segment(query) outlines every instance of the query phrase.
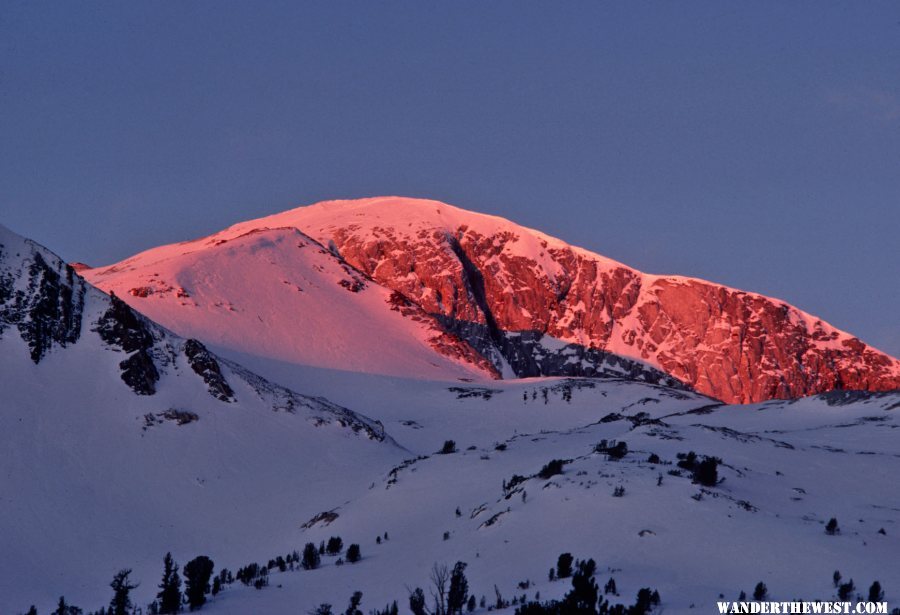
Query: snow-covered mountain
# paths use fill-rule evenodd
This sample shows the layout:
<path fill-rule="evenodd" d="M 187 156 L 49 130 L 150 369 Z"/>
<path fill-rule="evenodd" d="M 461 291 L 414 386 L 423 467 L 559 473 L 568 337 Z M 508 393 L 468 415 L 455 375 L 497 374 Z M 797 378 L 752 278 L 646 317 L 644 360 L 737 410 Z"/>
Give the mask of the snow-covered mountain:
<path fill-rule="evenodd" d="M 329 201 L 238 224 L 204 239 L 152 249 L 115 265 L 81 272 L 94 284 L 120 295 L 133 306 L 181 334 L 200 337 L 228 349 L 303 364 L 385 374 L 444 378 L 477 377 L 589 376 L 617 373 L 659 383 L 680 381 L 698 391 L 733 404 L 803 396 L 837 389 L 886 390 L 900 388 L 900 362 L 813 316 L 775 299 L 691 278 L 650 275 L 500 218 L 474 213 L 434 201 L 387 197 L 349 201 Z"/>
<path fill-rule="evenodd" d="M 502 595 L 509 615 L 515 603 L 560 598 L 571 586 L 569 580 L 548 579 L 560 553 L 596 560 L 599 586 L 616 579 L 610 603 L 633 604 L 640 587 L 659 590 L 662 613 L 714 612 L 719 596 L 734 600 L 763 581 L 772 600 L 833 599 L 835 569 L 863 595 L 877 579 L 890 605 L 900 600 L 898 475 L 899 392 L 835 391 L 795 400 L 729 406 L 687 388 L 640 360 L 584 351 L 553 336 L 500 330 L 488 294 L 462 285 L 454 302 L 441 296 L 441 306 L 467 306 L 462 296 L 472 290 L 476 309 L 488 306 L 495 323 L 482 338 L 427 302 L 425 282 L 401 290 L 379 282 L 391 259 L 372 268 L 316 216 L 355 208 L 357 204 L 318 205 L 283 215 L 308 215 L 304 229 L 290 221 L 246 223 L 200 241 L 159 248 L 104 270 L 77 268 L 116 292 L 105 295 L 50 252 L 0 226 L 0 613 L 50 612 L 60 594 L 88 611 L 109 604 L 109 582 L 119 569 L 133 568 L 133 603 L 144 608 L 155 598 L 166 551 L 182 565 L 200 553 L 213 558 L 216 575 L 258 562 L 266 573 L 227 582 L 202 610 L 213 615 L 306 613 L 325 601 L 341 613 L 353 592 L 362 591 L 365 613 L 397 600 L 405 613 L 409 589 L 427 589 L 431 565 L 464 562 L 476 615 L 485 615 Z M 552 240 L 524 229 L 518 242 L 509 237 L 493 263 L 522 241 L 536 271 L 565 276 Z M 423 237 L 422 250 L 448 247 L 462 271 L 445 262 L 448 294 L 456 283 L 480 279 L 463 249 L 462 235 Z M 278 565 L 278 560 L 337 535 L 344 541 L 340 554 L 324 555 L 317 569 Z M 493 378 L 519 369 L 572 371 L 601 377 Z M 362 558 L 354 564 L 345 560 L 347 545 L 359 544 Z M 170 319 L 183 338 L 143 314 Z M 427 251 L 408 275 L 427 270 Z M 819 349 L 844 352 L 836 341 Z M 832 516 L 840 527 L 824 531 Z M 507 263 L 496 274 L 512 275 Z"/>
<path fill-rule="evenodd" d="M 219 348 L 296 364 L 375 374 L 450 380 L 483 379 L 516 374 L 510 363 L 533 364 L 535 373 L 555 373 L 560 365 L 575 364 L 587 375 L 623 375 L 678 387 L 679 381 L 643 363 L 550 340 L 541 340 L 528 333 L 511 335 L 503 352 L 488 341 L 479 344 L 478 331 L 458 331 L 440 313 L 430 313 L 400 291 L 380 284 L 338 255 L 331 242 L 323 245 L 291 225 L 277 227 L 249 223 L 199 240 L 151 249 L 110 267 L 80 271 L 96 285 L 123 298 L 141 312 L 181 334 L 206 340 Z"/>
<path fill-rule="evenodd" d="M 85 282 L 53 253 L 0 227 L 0 528 L 0 613 L 9 613 L 25 600 L 48 605 L 62 593 L 80 602 L 91 600 L 108 582 L 109 567 L 121 561 L 147 577 L 157 569 L 160 548 L 187 548 L 235 558 L 265 545 L 282 544 L 301 521 L 320 511 L 312 491 L 342 502 L 408 454 L 387 436 L 381 424 L 320 397 L 304 395 L 288 390 L 208 351 L 200 341 L 178 337 Z M 332 471 L 344 477 L 336 484 Z"/>

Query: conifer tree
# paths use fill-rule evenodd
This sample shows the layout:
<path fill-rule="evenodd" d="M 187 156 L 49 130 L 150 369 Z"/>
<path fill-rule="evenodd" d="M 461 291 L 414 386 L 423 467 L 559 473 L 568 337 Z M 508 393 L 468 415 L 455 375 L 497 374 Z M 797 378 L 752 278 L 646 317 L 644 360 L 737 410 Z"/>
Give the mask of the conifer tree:
<path fill-rule="evenodd" d="M 164 557 L 164 573 L 159 586 L 160 591 L 157 595 L 159 602 L 159 608 L 158 612 L 163 615 L 175 614 L 180 611 L 182 598 L 181 589 L 181 581 L 178 571 L 178 566 L 174 561 L 170 552 Z"/>
<path fill-rule="evenodd" d="M 556 577 L 560 579 L 571 577 L 572 572 L 573 556 L 569 553 L 564 553 L 559 556 L 556 571 Z"/>
<path fill-rule="evenodd" d="M 413 615 L 427 615 L 427 612 L 425 604 L 426 599 L 423 591 L 421 588 L 417 588 L 409 593 L 409 607 Z"/>
<path fill-rule="evenodd" d="M 576 569 L 572 577 L 572 589 L 566 596 L 563 603 L 565 612 L 575 614 L 592 614 L 596 612 L 596 606 L 599 595 L 599 588 L 593 577 L 597 566 L 592 558 L 586 561 L 579 561 L 576 565 Z"/>
<path fill-rule="evenodd" d="M 613 577 L 610 578 L 604 587 L 604 594 L 613 594 L 613 595 L 617 594 L 617 590 L 616 583 Z"/>
<path fill-rule="evenodd" d="M 67 604 L 63 596 L 60 596 L 57 608 L 51 615 L 82 615 L 83 610 L 78 607 Z"/>
<path fill-rule="evenodd" d="M 450 578 L 450 583 L 447 598 L 447 611 L 448 615 L 461 615 L 464 607 L 468 598 L 468 583 L 464 573 L 467 564 L 459 561 L 454 566 Z"/>
<path fill-rule="evenodd" d="M 185 586 L 185 596 L 191 611 L 201 608 L 206 603 L 206 594 L 210 592 L 210 581 L 214 568 L 214 563 L 209 557 L 201 555 L 193 559 L 184 566 Z"/>
<path fill-rule="evenodd" d="M 337 555 L 342 551 L 343 547 L 343 540 L 339 537 L 330 537 L 327 543 L 326 548 L 326 552 L 330 555 Z"/>
<path fill-rule="evenodd" d="M 321 561 L 319 552 L 314 544 L 310 542 L 305 545 L 303 552 L 301 564 L 305 570 L 317 569 Z"/>
<path fill-rule="evenodd" d="M 362 615 L 362 612 L 359 608 L 362 598 L 363 593 L 359 591 L 355 591 L 351 596 L 349 605 L 345 612 L 345 615 Z"/>
<path fill-rule="evenodd" d="M 129 577 L 131 573 L 131 569 L 123 569 L 116 574 L 110 586 L 113 590 L 113 596 L 109 605 L 109 615 L 129 615 L 133 605 L 130 598 L 130 592 L 139 585 L 131 583 Z"/>

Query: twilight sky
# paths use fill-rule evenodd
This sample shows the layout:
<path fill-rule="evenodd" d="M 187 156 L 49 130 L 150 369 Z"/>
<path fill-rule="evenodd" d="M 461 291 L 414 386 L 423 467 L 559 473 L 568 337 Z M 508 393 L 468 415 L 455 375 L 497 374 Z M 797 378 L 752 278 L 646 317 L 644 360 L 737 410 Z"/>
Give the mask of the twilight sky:
<path fill-rule="evenodd" d="M 41 2 L 4 0 L 0 19 L 0 222 L 71 259 L 104 265 L 148 247 L 208 234 L 232 223 L 323 199 L 393 194 L 433 198 L 512 219 L 646 271 L 690 275 L 782 298 L 897 356 L 900 350 L 900 4 L 893 2 L 723 2 L 695 3 L 330 1 L 326 2 Z"/>

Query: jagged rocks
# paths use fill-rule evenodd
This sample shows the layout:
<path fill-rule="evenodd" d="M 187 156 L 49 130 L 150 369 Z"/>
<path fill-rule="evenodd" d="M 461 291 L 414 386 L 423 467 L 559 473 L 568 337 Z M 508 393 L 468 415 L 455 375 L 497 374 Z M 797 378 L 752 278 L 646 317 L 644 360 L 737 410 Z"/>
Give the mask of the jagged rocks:
<path fill-rule="evenodd" d="M 201 377 L 207 385 L 210 394 L 221 401 L 228 402 L 235 401 L 234 393 L 221 372 L 219 364 L 202 343 L 194 339 L 190 339 L 185 342 L 184 349 L 185 354 L 193 371 Z"/>
<path fill-rule="evenodd" d="M 154 289 L 148 286 L 142 286 L 140 287 L 136 287 L 129 290 L 129 294 L 135 297 L 146 298 L 154 293 Z"/>
<path fill-rule="evenodd" d="M 143 395 L 153 395 L 156 391 L 156 383 L 159 379 L 159 373 L 154 363 L 152 358 L 147 352 L 142 350 L 135 353 L 128 358 L 120 362 L 119 366 L 121 370 L 121 378 L 128 386 L 138 394 Z"/>
<path fill-rule="evenodd" d="M 160 376 L 151 353 L 155 341 L 146 321 L 114 294 L 110 294 L 110 306 L 97 322 L 95 330 L 104 342 L 132 355 L 119 364 L 122 380 L 139 395 L 153 395 L 156 391 L 156 384 L 159 380 Z"/>
<path fill-rule="evenodd" d="M 170 408 L 164 412 L 156 413 L 148 413 L 144 415 L 144 426 L 141 428 L 145 431 L 152 427 L 160 425 L 167 421 L 173 422 L 180 426 L 186 425 L 195 422 L 199 420 L 199 416 L 193 412 L 174 408 Z"/>
<path fill-rule="evenodd" d="M 60 346 L 76 343 L 80 335 L 82 315 L 84 304 L 85 283 L 71 267 L 59 261 L 51 264 L 37 251 L 32 250 L 31 261 L 27 268 L 0 272 L 0 336 L 7 326 L 14 325 L 29 348 L 31 359 L 38 364 L 55 343 Z M 6 261 L 10 257 L 5 246 L 0 246 L 0 262 Z M 23 288 L 17 274 L 27 273 L 27 279 Z"/>

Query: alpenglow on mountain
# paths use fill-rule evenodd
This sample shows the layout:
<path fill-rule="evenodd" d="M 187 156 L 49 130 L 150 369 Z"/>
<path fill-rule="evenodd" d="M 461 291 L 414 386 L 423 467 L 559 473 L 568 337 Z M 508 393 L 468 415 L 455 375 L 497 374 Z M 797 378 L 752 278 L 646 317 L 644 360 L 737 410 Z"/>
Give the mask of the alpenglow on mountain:
<path fill-rule="evenodd" d="M 839 389 L 880 391 L 900 388 L 900 362 L 827 323 L 779 300 L 693 278 L 647 274 L 502 218 L 471 212 L 436 201 L 394 197 L 322 202 L 239 224 L 206 238 L 152 249 L 110 266 L 80 271 L 88 280 L 180 334 L 200 338 L 218 347 L 292 363 L 366 372 L 428 378 L 498 378 L 544 376 L 623 376 L 660 384 L 683 385 L 731 404 L 804 396 Z"/>
<path fill-rule="evenodd" d="M 151 613 L 166 553 L 185 569 L 200 556 L 215 562 L 216 579 L 203 610 L 211 615 L 294 614 L 363 594 L 366 607 L 403 601 L 414 587 L 428 587 L 428 562 L 461 561 L 474 596 L 514 596 L 519 604 L 564 598 L 570 583 L 546 575 L 561 554 L 598 558 L 601 574 L 617 585 L 604 599 L 626 605 L 649 586 L 660 591 L 665 612 L 684 612 L 765 581 L 773 599 L 832 595 L 835 569 L 865 587 L 876 578 L 892 604 L 900 579 L 896 565 L 897 490 L 890 478 L 900 471 L 895 434 L 900 392 L 836 391 L 795 400 L 736 406 L 717 403 L 642 362 L 595 349 L 583 366 L 610 378 L 489 379 L 529 360 L 543 368 L 570 362 L 573 346 L 534 335 L 532 344 L 498 342 L 490 356 L 443 327 L 446 321 L 338 257 L 339 245 L 324 244 L 293 227 L 243 230 L 161 249 L 144 285 L 124 294 L 129 301 L 197 315 L 192 327 L 211 321 L 234 332 L 215 341 L 176 334 L 88 283 L 52 252 L 0 226 L 0 437 L 2 489 L 0 560 L 0 613 L 49 612 L 64 600 L 89 612 L 110 603 L 110 579 L 126 566 L 135 581 L 132 604 Z M 343 538 L 344 543 L 312 564 L 300 565 L 299 554 Z M 478 600 L 474 612 L 512 610 L 507 597 L 499 608 Z M 223 289 L 236 294 L 229 304 L 208 294 Z M 401 377 L 377 375 L 405 369 Z M 341 336 L 346 327 L 362 337 Z M 387 354 L 398 343 L 404 353 Z"/>

